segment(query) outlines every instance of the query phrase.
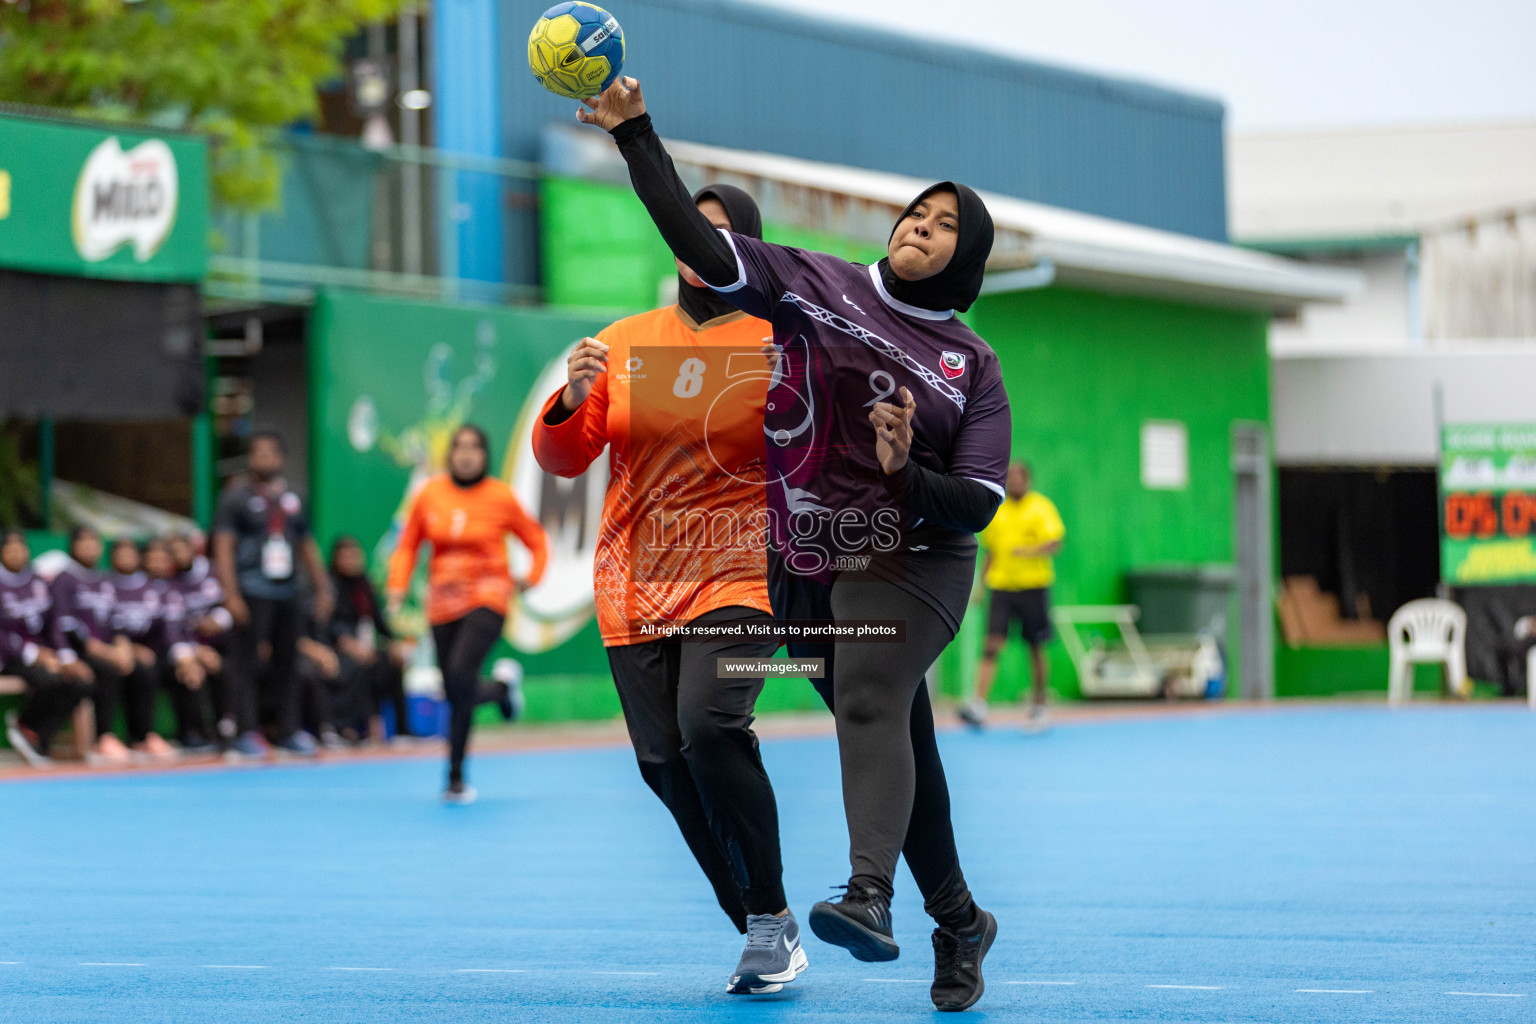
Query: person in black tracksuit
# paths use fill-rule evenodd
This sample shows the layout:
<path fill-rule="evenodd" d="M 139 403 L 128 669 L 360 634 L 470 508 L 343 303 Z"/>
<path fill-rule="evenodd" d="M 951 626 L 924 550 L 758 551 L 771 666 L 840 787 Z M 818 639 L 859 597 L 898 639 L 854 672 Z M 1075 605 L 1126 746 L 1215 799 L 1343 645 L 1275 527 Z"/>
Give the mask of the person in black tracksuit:
<path fill-rule="evenodd" d="M 282 477 L 286 446 L 279 435 L 265 431 L 252 435 L 249 456 L 250 477 L 232 483 L 221 498 L 215 519 L 213 563 L 235 626 L 234 650 L 237 658 L 229 679 L 236 735 L 224 737 L 231 750 L 246 757 L 264 756 L 268 748 L 259 733 L 262 705 L 272 708 L 272 739 L 279 748 L 302 757 L 315 755 L 315 738 L 300 728 L 302 690 L 296 664 L 299 638 L 305 628 L 305 612 L 299 577 L 301 568 L 313 592 L 313 613 L 320 622 L 329 619 L 333 597 L 302 501 Z"/>
<path fill-rule="evenodd" d="M 897 852 L 904 853 L 935 920 L 933 1003 L 941 1011 L 965 1010 L 984 992 L 981 963 L 996 934 L 996 920 L 975 904 L 960 868 L 923 675 L 958 629 L 973 582 L 977 533 L 987 525 L 1001 500 L 1012 435 L 1008 401 L 995 352 L 955 317 L 977 298 L 994 231 L 982 198 L 961 183 L 939 182 L 912 199 L 892 230 L 885 259 L 870 267 L 717 230 L 695 209 L 651 123 L 636 80 L 623 77 L 578 115 L 610 132 L 628 165 L 633 186 L 675 256 L 742 311 L 772 321 L 778 358 L 765 423 L 770 522 L 769 582 L 776 617 L 828 616 L 840 621 L 896 620 L 905 632 L 897 642 L 831 644 L 830 687 L 820 687 L 837 721 L 851 872 L 843 898 L 816 904 L 809 917 L 814 933 L 867 961 L 896 958 L 889 911 Z"/>

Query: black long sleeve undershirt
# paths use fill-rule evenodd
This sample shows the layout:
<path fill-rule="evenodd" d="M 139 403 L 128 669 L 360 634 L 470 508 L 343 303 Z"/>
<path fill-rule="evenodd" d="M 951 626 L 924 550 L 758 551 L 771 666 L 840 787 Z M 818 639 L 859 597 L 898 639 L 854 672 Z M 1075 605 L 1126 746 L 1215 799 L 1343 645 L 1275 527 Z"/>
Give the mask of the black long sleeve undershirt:
<path fill-rule="evenodd" d="M 1002 499 L 996 492 L 974 480 L 935 472 L 918 465 L 909 459 L 903 470 L 896 474 L 892 484 L 905 487 L 909 513 L 925 525 L 931 523 L 969 533 L 979 533 L 989 525 Z"/>
<path fill-rule="evenodd" d="M 736 260 L 729 244 L 698 209 L 655 131 L 647 113 L 618 124 L 611 132 L 629 168 L 633 187 L 674 255 L 690 268 L 706 283 L 718 287 L 726 287 L 735 283 L 738 275 Z"/>

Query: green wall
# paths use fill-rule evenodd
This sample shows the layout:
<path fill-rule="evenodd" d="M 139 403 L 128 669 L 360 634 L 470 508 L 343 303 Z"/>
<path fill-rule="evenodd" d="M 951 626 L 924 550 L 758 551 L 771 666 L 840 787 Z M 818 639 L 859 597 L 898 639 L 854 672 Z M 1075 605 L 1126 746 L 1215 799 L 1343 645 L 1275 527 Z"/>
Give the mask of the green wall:
<path fill-rule="evenodd" d="M 968 318 L 998 354 L 1010 394 L 1015 455 L 1033 464 L 1035 486 L 1059 506 L 1068 529 L 1052 599 L 1057 605 L 1124 602 L 1124 573 L 1153 563 L 1230 563 L 1234 557 L 1230 433 L 1235 420 L 1268 421 L 1267 319 L 1261 314 L 1059 288 L 983 297 Z M 1189 487 L 1181 491 L 1153 491 L 1140 482 L 1140 429 L 1147 419 L 1176 420 L 1186 424 L 1189 440 Z M 1015 642 L 1001 660 L 997 695 L 1008 697 L 1028 681 L 1023 657 Z M 1053 688 L 1064 697 L 1077 696 L 1076 677 L 1059 641 L 1052 645 Z M 956 686 L 961 654 L 952 648 L 946 666 L 946 690 Z M 980 645 L 981 624 L 969 622 L 963 641 Z M 972 617 L 983 616 L 985 609 L 973 607 Z"/>
<path fill-rule="evenodd" d="M 562 178 L 546 178 L 541 181 L 541 237 L 546 301 L 553 305 L 614 308 L 634 312 L 656 307 L 660 282 L 676 275 L 674 260 L 646 212 L 630 188 Z M 764 237 L 770 242 L 834 253 L 850 260 L 873 261 L 884 255 L 883 250 L 852 242 L 835 235 L 764 224 Z"/>
<path fill-rule="evenodd" d="M 1354 647 L 1292 647 L 1281 644 L 1277 651 L 1277 697 L 1368 696 L 1381 697 L 1386 694 L 1390 659 L 1388 645 L 1380 644 Z M 1417 696 L 1439 696 L 1444 689 L 1443 667 L 1432 664 L 1415 665 L 1413 691 Z M 1478 696 L 1496 697 L 1498 689 L 1495 685 L 1478 683 L 1473 687 Z"/>

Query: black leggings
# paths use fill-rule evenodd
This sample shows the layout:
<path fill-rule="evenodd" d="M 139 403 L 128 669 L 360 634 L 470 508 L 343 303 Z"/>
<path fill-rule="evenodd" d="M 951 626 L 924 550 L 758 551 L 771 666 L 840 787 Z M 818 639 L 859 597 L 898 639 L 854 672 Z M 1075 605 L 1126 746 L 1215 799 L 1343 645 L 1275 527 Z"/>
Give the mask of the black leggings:
<path fill-rule="evenodd" d="M 228 690 L 222 679 L 224 672 L 206 674 L 204 683 L 197 689 L 190 688 L 178 679 L 173 665 L 168 658 L 162 660 L 161 675 L 165 691 L 169 694 L 175 714 L 177 737 L 182 743 L 197 740 L 206 742 L 211 738 L 209 706 L 211 695 L 224 693 Z M 144 718 L 146 730 L 153 727 L 153 691 L 144 698 Z M 130 717 L 130 732 L 135 731 Z"/>
<path fill-rule="evenodd" d="M 134 669 L 125 676 L 112 663 L 102 659 L 88 659 L 97 679 L 94 693 L 97 716 L 97 737 L 112 731 L 112 721 L 117 715 L 118 704 L 123 706 L 123 722 L 127 727 L 127 743 L 144 743 L 144 737 L 155 729 L 155 679 L 159 670 L 153 666 L 146 668 L 134 659 Z"/>
<path fill-rule="evenodd" d="M 20 676 L 26 684 L 27 696 L 18 714 L 18 723 L 35 733 L 39 739 L 39 753 L 46 755 L 56 733 L 67 722 L 78 703 L 92 695 L 91 685 L 71 681 L 56 673 L 47 670 L 37 663 L 27 665 L 16 659 L 0 667 L 4 674 Z"/>
<path fill-rule="evenodd" d="M 894 619 L 906 622 L 904 643 L 789 643 L 792 658 L 826 658 L 824 679 L 812 681 L 836 719 L 846 817 L 850 836 L 851 880 L 891 896 L 898 853 L 904 855 L 931 916 L 944 926 L 967 925 L 973 918 L 973 900 L 960 868 L 950 814 L 949 792 L 936 741 L 932 708 L 924 679 L 927 670 L 954 636 L 948 625 L 930 605 L 894 584 L 870 581 L 839 581 L 830 585 L 796 578 L 775 582 L 775 601 L 780 617 L 849 620 Z"/>
<path fill-rule="evenodd" d="M 461 618 L 432 627 L 437 660 L 443 676 L 444 691 L 451 708 L 450 741 L 450 781 L 462 781 L 464 761 L 475 709 L 479 699 L 480 668 L 503 630 L 504 616 L 487 608 L 478 608 Z"/>
<path fill-rule="evenodd" d="M 718 679 L 716 658 L 769 658 L 777 648 L 777 641 L 727 638 L 701 641 L 662 640 L 606 648 L 642 778 L 672 813 L 684 838 L 711 883 L 721 907 L 741 931 L 746 931 L 745 915 L 774 914 L 786 908 L 776 802 L 751 725 L 764 676 Z M 745 607 L 727 607 L 698 616 L 693 624 L 736 621 L 771 623 L 769 615 Z"/>
<path fill-rule="evenodd" d="M 271 711 L 274 738 L 280 742 L 291 737 L 300 725 L 301 686 L 297 671 L 297 643 L 303 627 L 304 611 L 299 597 L 284 599 L 246 598 L 251 620 L 236 631 L 234 642 L 238 664 L 226 682 L 225 707 L 221 709 L 221 717 L 233 717 L 240 732 L 260 729 L 263 708 Z M 260 654 L 263 641 L 270 643 L 270 654 L 264 665 Z"/>
<path fill-rule="evenodd" d="M 373 665 L 366 667 L 364 671 L 362 722 L 359 730 L 366 730 L 368 718 L 380 711 L 387 699 L 395 709 L 396 733 L 403 736 L 411 735 L 407 700 L 404 688 L 404 674 L 402 669 L 391 661 L 387 653 L 380 652 Z"/>
<path fill-rule="evenodd" d="M 124 678 L 115 665 L 103 659 L 87 656 L 82 659 L 90 666 L 95 677 L 91 694 L 94 708 L 95 730 L 98 738 L 113 731 L 116 712 L 122 700 Z"/>

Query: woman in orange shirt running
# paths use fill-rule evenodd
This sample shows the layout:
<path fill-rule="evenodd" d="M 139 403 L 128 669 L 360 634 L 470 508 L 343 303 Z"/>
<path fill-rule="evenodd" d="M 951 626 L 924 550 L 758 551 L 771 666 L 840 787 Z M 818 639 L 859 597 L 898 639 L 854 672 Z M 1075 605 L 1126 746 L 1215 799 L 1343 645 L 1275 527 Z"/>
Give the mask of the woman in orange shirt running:
<path fill-rule="evenodd" d="M 390 614 L 397 613 L 415 568 L 419 545 L 425 540 L 432 544 L 427 612 L 451 713 L 449 778 L 444 800 L 465 805 L 475 799 L 475 790 L 464 783 L 463 764 L 479 689 L 480 669 L 501 631 L 514 593 L 539 583 L 547 562 L 547 539 L 542 526 L 525 511 L 506 482 L 488 477 L 489 457 L 487 436 L 481 428 L 466 424 L 455 431 L 448 457 L 448 471 L 429 480 L 413 499 L 398 545 L 391 560 L 387 586 Z M 534 561 L 526 580 L 512 579 L 505 540 L 510 532 L 530 550 Z"/>

